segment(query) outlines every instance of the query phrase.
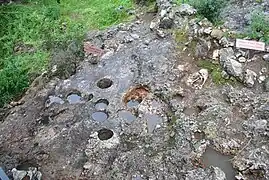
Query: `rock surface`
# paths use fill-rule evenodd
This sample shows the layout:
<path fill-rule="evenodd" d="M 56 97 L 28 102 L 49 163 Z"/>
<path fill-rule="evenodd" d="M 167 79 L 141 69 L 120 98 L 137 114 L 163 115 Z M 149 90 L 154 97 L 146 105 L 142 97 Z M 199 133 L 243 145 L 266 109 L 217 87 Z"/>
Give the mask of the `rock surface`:
<path fill-rule="evenodd" d="M 222 38 L 224 44 L 207 36 L 212 28 L 212 24 L 206 20 L 198 20 L 187 16 L 196 12 L 189 6 L 174 6 L 171 0 L 157 0 L 159 12 L 153 21 L 140 23 L 134 22 L 115 26 L 103 31 L 93 31 L 88 34 L 85 43 L 89 41 L 95 50 L 103 51 L 95 62 L 90 61 L 91 55 L 88 48 L 84 48 L 88 56 L 81 62 L 75 61 L 71 67 L 66 63 L 68 59 L 58 58 L 60 66 L 68 66 L 68 75 L 61 73 L 64 68 L 56 68 L 56 74 L 49 79 L 45 74 L 33 84 L 24 97 L 4 114 L 0 126 L 0 164 L 11 178 L 25 176 L 30 168 L 37 167 L 33 170 L 38 178 L 42 172 L 42 179 L 116 179 L 165 179 L 169 180 L 190 179 L 226 180 L 230 170 L 240 178 L 260 180 L 269 178 L 268 137 L 268 127 L 269 109 L 268 98 L 269 84 L 267 71 L 260 71 L 267 63 L 260 58 L 252 62 L 241 63 L 236 60 L 245 53 L 237 56 L 229 41 Z M 229 167 L 218 167 L 202 160 L 207 147 L 212 147 L 219 154 L 215 160 L 215 155 L 209 154 L 215 164 L 228 160 L 220 157 L 231 155 Z M 212 82 L 220 79 L 223 71 L 254 88 L 247 88 L 240 85 L 217 85 Z M 165 17 L 172 21 L 174 29 L 184 32 L 179 41 L 169 30 L 160 29 L 160 23 L 165 23 Z M 208 65 L 198 64 L 199 59 L 195 54 L 195 47 L 201 47 L 199 53 L 206 58 L 212 55 L 215 47 L 220 51 L 214 53 L 215 61 Z M 258 83 L 255 84 L 257 74 L 264 76 L 264 91 Z M 183 27 L 182 22 L 187 22 Z"/>

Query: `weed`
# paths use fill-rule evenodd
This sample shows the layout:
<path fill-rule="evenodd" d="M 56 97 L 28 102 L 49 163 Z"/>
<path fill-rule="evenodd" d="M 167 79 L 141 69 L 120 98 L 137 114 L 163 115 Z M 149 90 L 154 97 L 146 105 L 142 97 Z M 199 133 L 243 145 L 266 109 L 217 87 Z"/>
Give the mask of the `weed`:
<path fill-rule="evenodd" d="M 221 22 L 219 18 L 219 17 L 221 9 L 222 8 L 225 6 L 228 1 L 229 0 L 176 0 L 176 3 L 179 4 L 183 3 L 187 3 L 191 5 L 195 8 L 197 9 L 198 15 L 196 16 L 201 17 L 205 17 L 210 21 L 217 25 L 223 24 L 222 20 Z"/>
<path fill-rule="evenodd" d="M 269 20 L 268 16 L 265 15 L 263 11 L 257 10 L 259 11 L 254 11 L 251 17 L 251 22 L 247 30 L 248 34 L 248 35 L 250 38 L 259 40 L 263 41 L 268 44 L 269 44 Z"/>
<path fill-rule="evenodd" d="M 48 68 L 49 60 L 51 56 L 52 49 L 60 45 L 65 44 L 71 40 L 77 39 L 81 40 L 86 31 L 92 29 L 100 29 L 122 21 L 127 17 L 127 9 L 132 7 L 132 0 L 92 0 L 88 1 L 66 0 L 62 0 L 60 5 L 56 0 L 24 0 L 23 3 L 13 3 L 0 6 L 0 51 L 1 55 L 0 60 L 0 107 L 7 103 L 25 91 L 31 82 L 33 73 L 36 76 Z M 120 6 L 124 7 L 123 10 L 117 7 Z M 29 51 L 28 47 L 31 47 Z"/>

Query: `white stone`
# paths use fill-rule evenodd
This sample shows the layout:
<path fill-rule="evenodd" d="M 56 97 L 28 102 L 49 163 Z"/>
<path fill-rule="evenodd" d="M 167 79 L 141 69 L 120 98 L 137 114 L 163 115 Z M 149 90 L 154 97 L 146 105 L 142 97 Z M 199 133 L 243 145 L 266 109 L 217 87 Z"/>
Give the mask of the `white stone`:
<path fill-rule="evenodd" d="M 217 49 L 218 50 L 214 50 L 213 53 L 212 59 L 217 60 L 219 57 L 219 50 Z"/>
<path fill-rule="evenodd" d="M 239 57 L 238 60 L 241 64 L 242 63 L 246 62 L 246 58 L 244 57 Z"/>

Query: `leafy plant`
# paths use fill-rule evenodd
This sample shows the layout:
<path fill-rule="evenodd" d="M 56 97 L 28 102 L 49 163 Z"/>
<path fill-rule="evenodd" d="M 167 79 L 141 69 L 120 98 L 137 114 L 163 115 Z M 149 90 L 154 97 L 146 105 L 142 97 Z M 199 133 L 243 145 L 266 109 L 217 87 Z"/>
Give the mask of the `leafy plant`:
<path fill-rule="evenodd" d="M 203 16 L 207 18 L 210 21 L 214 23 L 217 23 L 219 20 L 220 10 L 225 6 L 228 1 L 229 0 L 190 0 L 190 2 L 189 3 L 197 9 L 198 14 Z"/>
<path fill-rule="evenodd" d="M 248 31 L 248 35 L 251 38 L 263 41 L 268 44 L 269 42 L 269 17 L 264 14 L 265 13 L 259 10 L 260 11 L 254 11 L 251 17 L 251 22 L 247 30 Z"/>

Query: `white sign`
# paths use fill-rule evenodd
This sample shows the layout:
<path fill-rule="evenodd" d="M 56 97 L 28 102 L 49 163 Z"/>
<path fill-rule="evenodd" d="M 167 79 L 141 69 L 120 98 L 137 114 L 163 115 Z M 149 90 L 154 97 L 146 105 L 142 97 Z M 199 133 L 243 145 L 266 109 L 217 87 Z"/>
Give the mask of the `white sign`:
<path fill-rule="evenodd" d="M 236 39 L 236 47 L 239 48 L 251 49 L 261 51 L 265 51 L 265 43 L 256 41 L 246 40 L 240 39 Z"/>

